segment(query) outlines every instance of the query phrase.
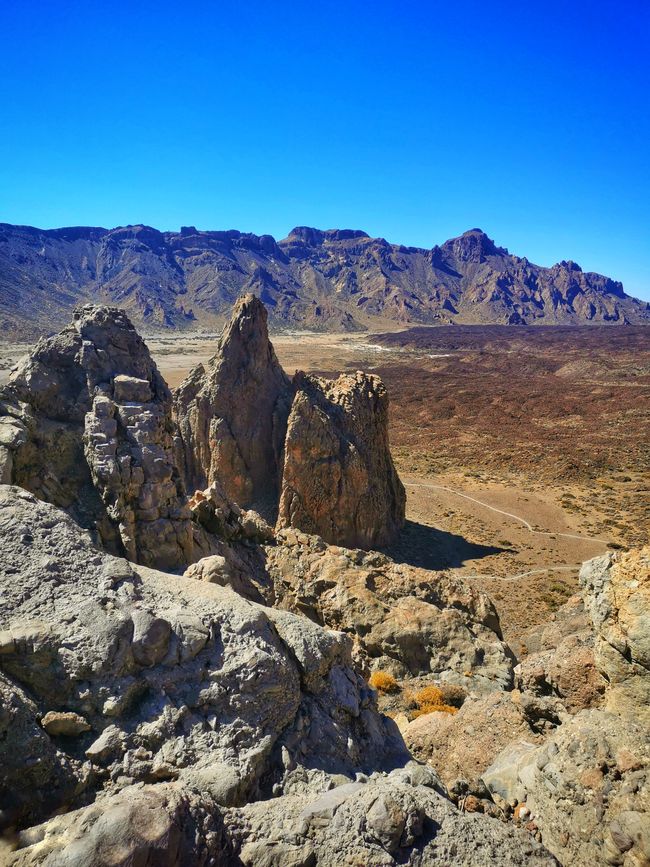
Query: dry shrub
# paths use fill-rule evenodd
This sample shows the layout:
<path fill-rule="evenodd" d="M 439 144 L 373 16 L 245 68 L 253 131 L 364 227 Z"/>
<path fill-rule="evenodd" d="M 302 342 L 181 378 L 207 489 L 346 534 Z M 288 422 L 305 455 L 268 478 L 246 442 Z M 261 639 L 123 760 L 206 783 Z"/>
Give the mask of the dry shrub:
<path fill-rule="evenodd" d="M 426 704 L 440 705 L 444 703 L 442 690 L 436 686 L 430 685 L 423 688 L 414 693 L 413 698 L 417 705 L 421 707 Z"/>
<path fill-rule="evenodd" d="M 427 686 L 413 694 L 412 699 L 418 706 L 416 710 L 412 711 L 411 716 L 414 719 L 420 716 L 434 712 L 444 712 L 453 714 L 457 712 L 458 708 L 446 702 L 443 689 L 435 686 Z"/>
<path fill-rule="evenodd" d="M 370 686 L 382 693 L 389 693 L 399 691 L 399 686 L 395 678 L 387 672 L 381 671 L 374 671 L 369 680 Z"/>
<path fill-rule="evenodd" d="M 443 712 L 445 713 L 454 714 L 458 712 L 458 708 L 444 704 L 438 705 L 424 705 L 418 709 L 411 712 L 411 718 L 415 719 L 421 716 L 436 712 Z"/>

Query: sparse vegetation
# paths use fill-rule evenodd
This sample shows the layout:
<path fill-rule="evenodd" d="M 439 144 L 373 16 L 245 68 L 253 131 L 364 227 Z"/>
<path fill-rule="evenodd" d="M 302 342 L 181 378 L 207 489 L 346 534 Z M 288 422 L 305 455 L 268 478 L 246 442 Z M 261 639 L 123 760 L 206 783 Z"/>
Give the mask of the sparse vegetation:
<path fill-rule="evenodd" d="M 416 709 L 411 711 L 411 718 L 413 719 L 434 712 L 444 712 L 453 714 L 457 712 L 458 707 L 450 704 L 445 703 L 445 697 L 442 689 L 435 686 L 428 686 L 419 690 L 412 695 L 412 701 L 417 705 Z"/>
<path fill-rule="evenodd" d="M 397 681 L 390 673 L 381 670 L 373 672 L 369 680 L 370 686 L 382 693 L 393 693 L 399 691 L 400 687 Z"/>

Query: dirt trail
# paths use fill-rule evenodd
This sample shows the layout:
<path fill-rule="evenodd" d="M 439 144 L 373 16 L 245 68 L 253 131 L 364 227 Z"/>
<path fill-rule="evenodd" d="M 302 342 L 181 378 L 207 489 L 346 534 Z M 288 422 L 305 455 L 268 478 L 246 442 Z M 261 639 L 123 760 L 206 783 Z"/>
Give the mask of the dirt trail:
<path fill-rule="evenodd" d="M 455 495 L 470 501 L 503 516 L 508 517 L 522 524 L 532 534 L 551 537 L 560 537 L 598 543 L 607 546 L 609 542 L 601 538 L 583 535 L 564 533 L 557 531 L 547 531 L 535 530 L 531 524 L 524 518 L 509 512 L 504 511 L 471 496 L 465 493 L 446 486 L 418 482 L 404 481 L 404 484 L 413 487 L 420 487 L 444 491 Z"/>

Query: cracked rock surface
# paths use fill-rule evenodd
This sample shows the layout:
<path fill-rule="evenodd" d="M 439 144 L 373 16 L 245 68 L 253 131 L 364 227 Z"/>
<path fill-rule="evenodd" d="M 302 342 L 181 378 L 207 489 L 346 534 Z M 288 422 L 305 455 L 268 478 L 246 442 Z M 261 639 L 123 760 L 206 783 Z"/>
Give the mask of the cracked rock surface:
<path fill-rule="evenodd" d="M 79 523 L 91 530 L 105 548 L 142 564 L 176 570 L 192 560 L 193 533 L 184 490 L 172 457 L 171 395 L 145 345 L 122 310 L 89 306 L 77 309 L 72 323 L 56 336 L 40 340 L 31 354 L 25 358 L 0 394 L 0 460 L 2 481 L 16 484 L 69 511 Z"/>

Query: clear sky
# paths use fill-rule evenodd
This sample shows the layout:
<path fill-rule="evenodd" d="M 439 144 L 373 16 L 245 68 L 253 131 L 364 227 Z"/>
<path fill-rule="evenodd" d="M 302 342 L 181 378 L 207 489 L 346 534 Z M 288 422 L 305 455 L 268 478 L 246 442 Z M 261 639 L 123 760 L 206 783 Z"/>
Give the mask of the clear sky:
<path fill-rule="evenodd" d="M 0 0 L 0 221 L 41 226 L 149 224 L 165 230 L 189 224 L 204 229 L 233 228 L 284 237 L 294 225 L 357 228 L 399 243 L 429 247 L 476 225 L 513 252 L 545 266 L 566 258 L 624 281 L 627 292 L 650 300 L 650 2 L 564 0 L 429 2 L 309 2 L 115 0 Z"/>

